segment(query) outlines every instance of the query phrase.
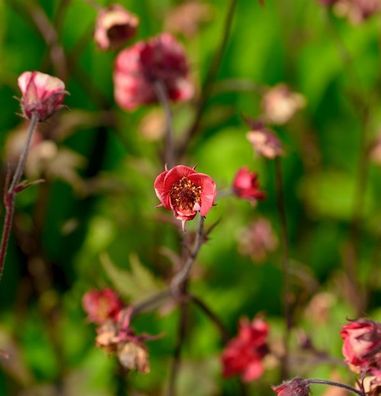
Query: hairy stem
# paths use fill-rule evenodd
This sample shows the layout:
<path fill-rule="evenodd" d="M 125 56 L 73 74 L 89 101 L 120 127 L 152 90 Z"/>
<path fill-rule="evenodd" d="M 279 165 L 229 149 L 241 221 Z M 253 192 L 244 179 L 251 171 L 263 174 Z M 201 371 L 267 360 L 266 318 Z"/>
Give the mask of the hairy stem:
<path fill-rule="evenodd" d="M 319 384 L 331 386 L 341 388 L 346 390 L 354 394 L 361 396 L 365 396 L 365 393 L 359 390 L 348 385 L 333 381 L 328 380 L 316 379 L 306 379 L 306 381 L 310 384 Z"/>
<path fill-rule="evenodd" d="M 30 121 L 28 129 L 26 142 L 17 164 L 16 169 L 9 187 L 7 185 L 4 192 L 4 197 L 5 215 L 1 240 L 0 245 L 0 280 L 4 270 L 4 266 L 7 250 L 9 240 L 13 222 L 15 203 L 15 199 L 17 192 L 17 188 L 20 182 L 24 170 L 25 164 L 34 132 L 38 123 L 38 115 L 34 113 Z"/>

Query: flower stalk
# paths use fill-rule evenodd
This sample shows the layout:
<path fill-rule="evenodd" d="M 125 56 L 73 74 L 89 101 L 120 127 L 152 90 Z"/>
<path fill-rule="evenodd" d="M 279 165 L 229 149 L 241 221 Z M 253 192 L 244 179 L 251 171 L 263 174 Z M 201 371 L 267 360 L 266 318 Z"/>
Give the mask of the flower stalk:
<path fill-rule="evenodd" d="M 20 156 L 13 176 L 9 186 L 5 186 L 3 199 L 5 210 L 5 215 L 1 240 L 0 245 L 0 281 L 3 274 L 6 254 L 13 222 L 16 194 L 24 189 L 26 187 L 20 185 L 21 178 L 23 173 L 28 154 L 31 144 L 33 136 L 40 118 L 35 111 L 31 117 L 27 133 L 27 138 L 22 152 Z"/>

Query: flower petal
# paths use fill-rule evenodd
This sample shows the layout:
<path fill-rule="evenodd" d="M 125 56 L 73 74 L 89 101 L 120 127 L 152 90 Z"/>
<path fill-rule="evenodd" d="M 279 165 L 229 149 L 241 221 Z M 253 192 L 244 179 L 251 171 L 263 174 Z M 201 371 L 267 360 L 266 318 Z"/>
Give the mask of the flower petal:
<path fill-rule="evenodd" d="M 211 177 L 205 174 L 201 173 L 196 173 L 189 176 L 189 178 L 193 183 L 202 187 L 201 198 L 201 208 L 200 212 L 201 216 L 206 216 L 206 215 L 213 205 L 216 197 L 216 184 Z"/>

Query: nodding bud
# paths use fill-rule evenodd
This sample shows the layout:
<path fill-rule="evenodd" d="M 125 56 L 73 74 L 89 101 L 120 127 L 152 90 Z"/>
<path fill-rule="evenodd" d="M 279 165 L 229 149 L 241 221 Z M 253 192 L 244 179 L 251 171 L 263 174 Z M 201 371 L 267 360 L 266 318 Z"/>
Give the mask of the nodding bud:
<path fill-rule="evenodd" d="M 38 116 L 38 121 L 43 121 L 50 117 L 55 111 L 59 110 L 62 106 L 65 94 L 66 94 L 64 82 L 57 78 L 37 71 L 27 71 L 20 75 L 18 79 L 18 85 L 22 95 L 20 102 L 24 118 L 31 119 L 33 114 Z"/>
<path fill-rule="evenodd" d="M 94 39 L 99 48 L 103 50 L 115 49 L 119 47 L 134 36 L 139 24 L 139 19 L 119 4 L 115 4 L 105 8 L 101 9 L 98 15 L 94 35 Z"/>
<path fill-rule="evenodd" d="M 309 396 L 310 394 L 310 389 L 308 381 L 300 378 L 295 378 L 291 380 L 282 383 L 282 384 L 272 388 L 277 395 L 280 396 Z"/>

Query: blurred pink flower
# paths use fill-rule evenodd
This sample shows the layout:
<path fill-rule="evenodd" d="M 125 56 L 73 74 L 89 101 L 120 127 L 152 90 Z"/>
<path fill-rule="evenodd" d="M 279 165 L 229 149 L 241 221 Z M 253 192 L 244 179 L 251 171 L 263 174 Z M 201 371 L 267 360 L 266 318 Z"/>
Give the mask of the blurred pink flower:
<path fill-rule="evenodd" d="M 273 387 L 272 388 L 277 395 L 280 396 L 309 396 L 310 394 L 310 390 L 308 382 L 306 380 L 299 378 L 295 378 L 291 380 L 284 382 L 280 385 Z"/>
<path fill-rule="evenodd" d="M 264 120 L 272 124 L 282 125 L 286 123 L 293 117 L 296 112 L 305 106 L 305 98 L 300 94 L 291 91 L 289 87 L 285 84 L 278 84 L 267 91 L 264 95 L 261 102 Z"/>
<path fill-rule="evenodd" d="M 342 327 L 340 334 L 343 340 L 343 346 L 342 351 L 347 363 L 354 372 L 371 372 L 378 375 L 381 371 L 381 324 L 367 319 L 358 319 L 360 320 L 351 321 Z"/>
<path fill-rule="evenodd" d="M 113 4 L 106 8 L 103 8 L 99 11 L 94 32 L 94 40 L 100 49 L 105 50 L 117 48 L 123 44 L 135 35 L 139 23 L 139 19 L 119 4 Z"/>
<path fill-rule="evenodd" d="M 102 290 L 91 290 L 85 293 L 82 300 L 82 304 L 84 309 L 87 314 L 89 321 L 97 324 L 101 324 L 110 319 L 116 319 L 119 313 L 123 307 L 123 304 L 116 292 L 111 289 L 107 288 Z"/>
<path fill-rule="evenodd" d="M 237 172 L 233 181 L 233 192 L 240 198 L 245 199 L 256 202 L 257 200 L 261 200 L 265 198 L 265 194 L 261 191 L 258 180 L 258 176 L 255 172 L 251 172 L 247 167 L 241 167 Z"/>
<path fill-rule="evenodd" d="M 252 129 L 246 135 L 248 140 L 252 145 L 255 152 L 259 155 L 269 159 L 273 159 L 282 155 L 283 155 L 283 149 L 281 143 L 275 134 L 274 134 L 264 127 L 263 124 L 258 122 L 251 125 Z"/>
<path fill-rule="evenodd" d="M 236 375 L 240 375 L 243 381 L 248 382 L 258 379 L 263 373 L 264 369 L 262 361 L 268 352 L 267 339 L 269 328 L 268 324 L 262 318 L 255 318 L 251 323 L 247 319 L 241 321 L 238 336 L 229 341 L 222 354 L 223 376 L 228 377 Z"/>
<path fill-rule="evenodd" d="M 371 17 L 377 13 L 381 11 L 381 4 L 380 0 L 338 0 L 333 3 L 334 8 L 334 12 L 339 16 L 347 18 L 351 23 L 355 24 L 359 24 L 363 22 Z"/>
<path fill-rule="evenodd" d="M 189 167 L 182 165 L 178 165 L 173 168 L 162 172 L 156 179 L 154 183 L 155 192 L 161 203 L 167 209 L 171 209 L 177 219 L 184 221 L 192 220 L 199 211 L 201 216 L 206 216 L 213 205 L 216 197 L 216 185 L 212 178 L 205 174 L 196 172 L 194 168 Z"/>
<path fill-rule="evenodd" d="M 261 262 L 265 260 L 270 252 L 272 252 L 278 247 L 278 241 L 270 222 L 266 218 L 262 217 L 253 221 L 239 236 L 239 250 L 241 254 L 248 255 L 256 262 Z"/>
<path fill-rule="evenodd" d="M 28 71 L 21 74 L 18 79 L 18 85 L 22 94 L 21 100 L 20 100 L 23 116 L 28 119 L 32 118 L 32 114 L 36 114 L 39 121 L 43 121 L 52 115 L 56 111 L 62 107 L 65 94 L 66 94 L 65 85 L 60 79 L 37 71 Z"/>
<path fill-rule="evenodd" d="M 115 62 L 114 77 L 114 92 L 116 101 L 123 109 L 132 110 L 143 104 L 153 103 L 158 101 L 155 88 L 155 84 L 160 83 L 163 85 L 170 100 L 175 101 L 184 101 L 190 99 L 193 94 L 193 86 L 188 77 L 189 69 L 186 57 L 182 47 L 170 34 L 164 33 L 147 41 L 137 43 L 137 44 L 120 52 Z"/>

